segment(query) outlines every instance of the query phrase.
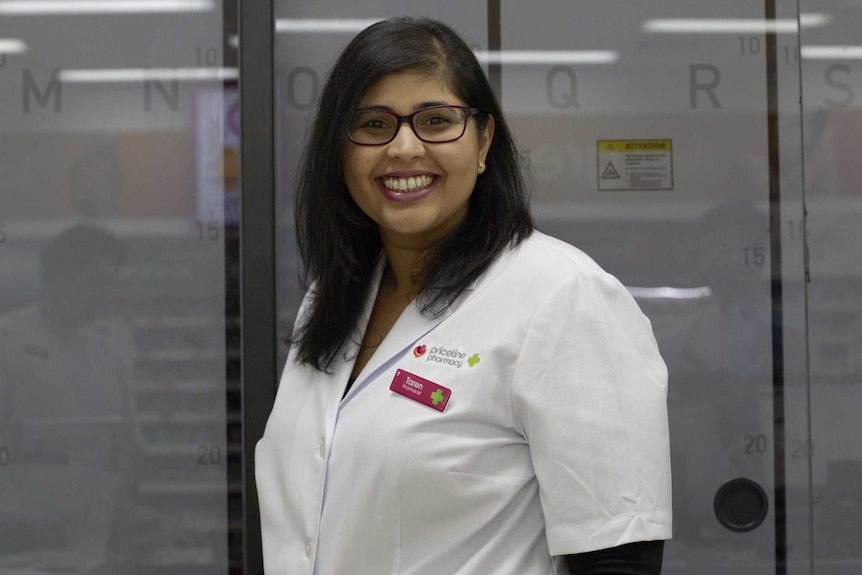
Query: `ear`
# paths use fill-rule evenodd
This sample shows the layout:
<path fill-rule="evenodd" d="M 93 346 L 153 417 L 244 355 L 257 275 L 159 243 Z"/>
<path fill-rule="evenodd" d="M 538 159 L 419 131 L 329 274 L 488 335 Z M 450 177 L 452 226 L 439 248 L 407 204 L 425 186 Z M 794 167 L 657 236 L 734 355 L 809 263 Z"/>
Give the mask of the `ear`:
<path fill-rule="evenodd" d="M 478 144 L 479 142 L 478 158 L 480 162 L 485 162 L 493 138 L 495 125 L 494 117 L 489 114 L 485 128 L 479 133 Z"/>

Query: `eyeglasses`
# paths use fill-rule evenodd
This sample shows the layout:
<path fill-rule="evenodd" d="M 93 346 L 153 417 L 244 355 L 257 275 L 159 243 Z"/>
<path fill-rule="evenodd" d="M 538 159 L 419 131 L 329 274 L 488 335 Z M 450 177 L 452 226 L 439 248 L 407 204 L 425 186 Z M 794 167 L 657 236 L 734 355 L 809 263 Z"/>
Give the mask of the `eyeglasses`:
<path fill-rule="evenodd" d="M 443 143 L 457 140 L 463 136 L 466 130 L 468 116 L 486 115 L 485 111 L 473 107 L 443 105 L 425 108 L 404 116 L 380 109 L 361 109 L 355 110 L 348 133 L 349 140 L 360 145 L 384 145 L 394 140 L 402 122 L 408 122 L 416 136 L 421 140 L 428 143 Z"/>

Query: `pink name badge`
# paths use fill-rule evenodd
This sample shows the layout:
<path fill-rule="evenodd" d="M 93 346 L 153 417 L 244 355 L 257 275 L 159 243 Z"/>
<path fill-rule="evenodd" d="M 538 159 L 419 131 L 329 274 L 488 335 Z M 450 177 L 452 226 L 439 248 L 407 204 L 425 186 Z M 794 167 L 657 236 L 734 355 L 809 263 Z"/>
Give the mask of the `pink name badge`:
<path fill-rule="evenodd" d="M 414 374 L 398 369 L 393 379 L 390 390 L 441 412 L 445 409 L 451 395 L 451 390 Z"/>

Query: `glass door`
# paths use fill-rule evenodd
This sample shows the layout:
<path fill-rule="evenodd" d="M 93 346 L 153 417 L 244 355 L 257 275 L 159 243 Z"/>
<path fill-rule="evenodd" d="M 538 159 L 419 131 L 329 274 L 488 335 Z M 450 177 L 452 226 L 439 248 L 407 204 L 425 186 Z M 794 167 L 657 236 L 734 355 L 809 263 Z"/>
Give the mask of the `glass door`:
<path fill-rule="evenodd" d="M 465 36 L 488 68 L 535 184 L 534 209 L 538 228 L 580 247 L 625 284 L 651 320 L 669 369 L 675 536 L 665 549 L 665 573 L 809 573 L 811 569 L 810 453 L 806 335 L 806 285 L 798 32 L 828 25 L 828 16 L 798 13 L 795 2 L 647 2 L 476 1 L 464 2 L 347 2 L 335 4 L 285 0 L 275 2 L 275 50 L 277 174 L 280 328 L 287 336 L 300 298 L 292 233 L 291 206 L 296 165 L 321 83 L 334 57 L 356 32 L 375 20 L 396 15 L 422 15 L 444 20 Z"/>
<path fill-rule="evenodd" d="M 674 538 L 665 549 L 665 573 L 805 573 L 809 568 L 808 440 L 806 395 L 804 257 L 798 66 L 783 56 L 797 50 L 798 20 L 793 3 L 724 3 L 721 7 L 691 2 L 592 2 L 577 10 L 563 2 L 501 2 L 502 97 L 538 185 L 534 205 L 539 227 L 580 247 L 622 280 L 649 316 L 668 367 L 673 476 Z"/>
<path fill-rule="evenodd" d="M 240 458 L 237 222 L 239 201 L 239 142 L 236 76 L 235 2 L 186 0 L 155 2 L 0 2 L 0 330 L 0 572 L 11 574 L 86 573 L 228 573 L 241 555 L 241 490 L 234 469 Z"/>
<path fill-rule="evenodd" d="M 805 160 L 805 185 L 810 237 L 809 346 L 811 371 L 812 487 L 815 573 L 849 575 L 861 571 L 862 555 L 857 534 L 862 532 L 862 450 L 856 438 L 862 436 L 862 423 L 858 415 L 862 409 L 862 262 L 858 248 L 862 236 L 859 225 L 862 173 L 857 152 L 862 144 L 862 42 L 859 31 L 862 26 L 862 3 L 834 0 L 823 2 L 801 1 L 800 10 L 829 16 L 828 26 L 801 28 L 801 75 L 804 98 L 802 146 Z"/>

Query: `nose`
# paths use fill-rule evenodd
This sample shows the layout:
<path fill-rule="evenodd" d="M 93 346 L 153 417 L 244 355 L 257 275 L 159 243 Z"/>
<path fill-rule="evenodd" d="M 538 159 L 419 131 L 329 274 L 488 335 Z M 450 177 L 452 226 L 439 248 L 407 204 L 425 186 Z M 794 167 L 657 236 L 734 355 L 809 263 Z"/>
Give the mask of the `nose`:
<path fill-rule="evenodd" d="M 391 158 L 396 159 L 414 159 L 423 156 L 425 151 L 424 143 L 417 137 L 412 128 L 409 121 L 402 121 L 399 125 L 395 138 L 388 144 L 388 153 Z"/>

